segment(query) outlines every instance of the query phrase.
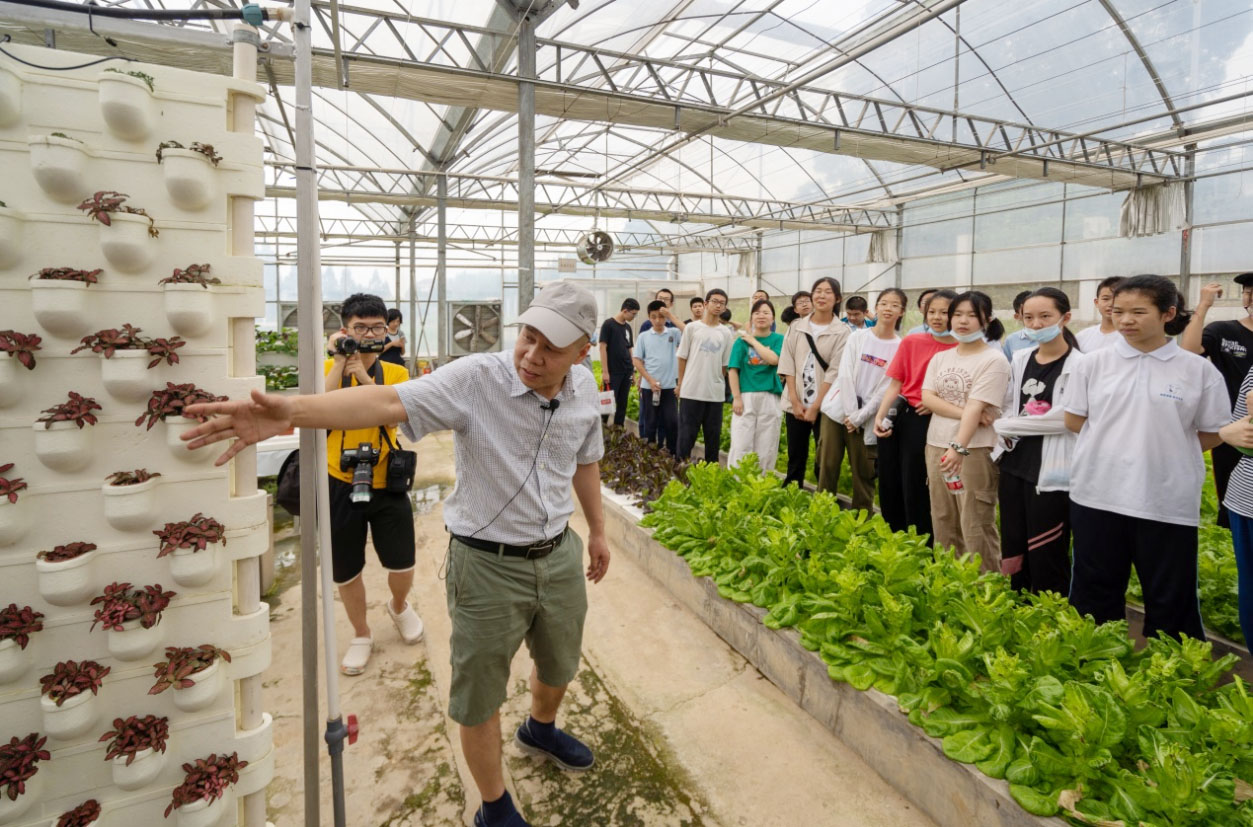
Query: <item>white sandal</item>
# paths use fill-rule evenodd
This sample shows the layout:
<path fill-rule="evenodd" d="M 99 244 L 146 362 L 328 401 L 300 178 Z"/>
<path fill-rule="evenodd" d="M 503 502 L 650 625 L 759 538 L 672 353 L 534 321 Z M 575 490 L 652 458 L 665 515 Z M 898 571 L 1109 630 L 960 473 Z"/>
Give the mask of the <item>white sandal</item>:
<path fill-rule="evenodd" d="M 352 639 L 341 661 L 340 669 L 343 674 L 349 676 L 361 675 L 365 670 L 372 652 L 372 638 L 366 637 L 357 637 Z"/>

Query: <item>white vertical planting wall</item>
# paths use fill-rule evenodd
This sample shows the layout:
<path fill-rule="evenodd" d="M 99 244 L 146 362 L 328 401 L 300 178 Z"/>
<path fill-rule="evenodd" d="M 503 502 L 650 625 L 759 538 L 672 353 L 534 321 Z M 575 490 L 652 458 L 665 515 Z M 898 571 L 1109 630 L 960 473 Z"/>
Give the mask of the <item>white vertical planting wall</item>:
<path fill-rule="evenodd" d="M 253 366 L 252 318 L 263 313 L 260 265 L 233 236 L 234 201 L 263 196 L 262 142 L 249 131 L 229 131 L 240 98 L 262 97 L 261 87 L 241 80 L 118 61 L 58 72 L 89 61 L 83 55 L 7 45 L 31 67 L 0 56 L 0 202 L 0 328 L 43 338 L 33 371 L 0 353 L 0 466 L 14 465 L 0 476 L 27 482 L 15 505 L 0 497 L 0 610 L 13 601 L 45 615 L 25 650 L 0 648 L 0 743 L 50 730 L 40 703 L 40 679 L 62 660 L 93 660 L 111 668 L 81 725 L 51 729 L 82 734 L 48 738 L 50 753 L 16 803 L 0 794 L 0 824 L 46 825 L 89 798 L 101 803 L 100 826 L 191 823 L 193 814 L 175 810 L 167 822 L 162 814 L 184 776 L 181 765 L 212 754 L 235 753 L 248 763 L 215 824 L 239 824 L 245 797 L 265 790 L 273 771 L 270 717 L 239 709 L 239 683 L 252 687 L 271 661 L 267 605 L 240 614 L 240 580 L 267 547 L 266 499 L 251 480 L 211 464 L 220 446 L 192 455 L 170 440 L 178 433 L 175 424 L 136 425 L 151 392 L 173 381 L 238 398 L 263 385 Z M 159 641 L 151 652 L 127 661 L 93 620 L 92 598 L 116 581 L 177 591 L 157 626 Z M 170 735 L 163 763 L 152 778 L 117 787 L 100 738 L 116 718 L 150 715 L 169 717 Z M 191 704 L 173 691 L 148 695 L 164 647 L 212 644 L 231 653 L 220 690 Z M 155 528 L 190 518 L 199 511 L 226 526 L 226 545 L 196 555 L 203 571 L 175 578 L 170 557 L 159 558 Z M 146 369 L 149 359 L 69 353 L 86 334 L 130 323 L 146 337 L 183 337 L 178 364 Z M 98 424 L 65 432 L 34 427 L 42 409 L 64 402 L 71 391 L 98 401 Z M 143 216 L 113 214 L 107 227 L 77 209 L 80 200 L 107 190 L 120 191 L 154 220 L 160 237 L 151 239 Z M 58 585 L 36 569 L 36 553 L 75 541 L 99 546 Z M 102 486 L 110 473 L 139 467 L 162 475 L 137 498 L 104 497 Z M 193 264 L 208 264 L 221 285 L 160 287 L 159 280 Z M 216 167 L 198 153 L 175 152 L 157 165 L 157 145 L 170 141 L 211 144 L 223 160 Z M 32 273 L 59 267 L 101 271 L 95 284 L 30 280 Z M 147 73 L 154 83 L 111 71 L 107 68 Z M 107 519 L 106 500 L 128 500 Z M 49 437 L 66 441 L 57 447 L 39 443 Z"/>

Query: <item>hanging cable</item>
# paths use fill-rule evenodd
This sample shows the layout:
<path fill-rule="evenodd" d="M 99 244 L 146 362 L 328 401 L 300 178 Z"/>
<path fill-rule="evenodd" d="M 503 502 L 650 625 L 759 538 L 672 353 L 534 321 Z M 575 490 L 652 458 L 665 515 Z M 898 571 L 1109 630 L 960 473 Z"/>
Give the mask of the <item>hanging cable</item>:
<path fill-rule="evenodd" d="M 63 0 L 13 0 L 16 4 L 30 7 L 84 14 L 90 17 L 103 17 L 138 20 L 241 20 L 257 27 L 265 21 L 285 18 L 285 10 L 267 9 L 255 4 L 247 4 L 237 9 L 206 9 L 190 10 L 136 9 L 67 2 Z"/>

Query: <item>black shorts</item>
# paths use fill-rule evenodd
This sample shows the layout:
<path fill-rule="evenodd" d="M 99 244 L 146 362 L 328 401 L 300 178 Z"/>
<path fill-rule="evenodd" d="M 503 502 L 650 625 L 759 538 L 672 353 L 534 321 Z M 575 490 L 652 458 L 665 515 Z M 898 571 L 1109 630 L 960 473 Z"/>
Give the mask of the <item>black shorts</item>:
<path fill-rule="evenodd" d="M 338 586 L 350 582 L 360 574 L 365 564 L 365 546 L 368 526 L 380 564 L 389 571 L 406 571 L 415 566 L 415 537 L 412 506 L 407 494 L 374 489 L 369 503 L 363 508 L 354 506 L 350 501 L 351 485 L 328 475 L 331 522 L 331 540 L 333 580 Z"/>

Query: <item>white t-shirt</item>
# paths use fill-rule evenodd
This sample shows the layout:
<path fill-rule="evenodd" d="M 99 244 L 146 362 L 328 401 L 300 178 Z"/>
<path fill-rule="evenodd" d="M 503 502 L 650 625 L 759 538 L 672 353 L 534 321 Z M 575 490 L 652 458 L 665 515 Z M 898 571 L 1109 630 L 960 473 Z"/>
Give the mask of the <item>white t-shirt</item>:
<path fill-rule="evenodd" d="M 812 403 L 818 392 L 823 372 L 818 364 L 813 349 L 809 350 L 801 370 L 801 391 L 800 396 L 802 404 L 807 407 Z M 811 334 L 815 341 L 835 323 L 835 319 L 828 323 L 821 325 L 813 322 L 811 316 L 809 325 Z"/>
<path fill-rule="evenodd" d="M 1088 353 L 1096 351 L 1111 345 L 1123 338 L 1116 330 L 1109 333 L 1102 333 L 1099 324 L 1082 329 L 1075 335 L 1081 352 Z"/>
<path fill-rule="evenodd" d="M 725 402 L 726 389 L 723 370 L 728 364 L 734 337 L 730 328 L 720 326 L 710 326 L 702 322 L 694 322 L 685 326 L 676 357 L 686 360 L 679 398 L 696 401 Z"/>
<path fill-rule="evenodd" d="M 976 354 L 960 355 L 958 347 L 936 353 L 928 363 L 921 390 L 934 392 L 948 403 L 964 407 L 971 398 L 998 410 L 1003 403 L 1010 376 L 1009 364 L 998 345 L 989 344 Z M 932 415 L 927 434 L 927 445 L 946 448 L 957 439 L 961 419 L 944 416 L 937 413 Z M 979 425 L 975 431 L 966 448 L 993 448 L 996 443 L 996 434 L 992 427 Z"/>
<path fill-rule="evenodd" d="M 891 361 L 902 340 L 895 336 L 886 340 L 874 335 L 872 329 L 868 329 L 861 340 L 861 353 L 855 369 L 855 388 L 858 401 L 863 404 L 874 395 L 885 375 L 887 366 Z"/>
<path fill-rule="evenodd" d="M 1181 349 L 1174 340 L 1149 353 L 1142 353 L 1120 337 L 1113 345 L 1088 354 L 1074 366 L 1063 398 L 1065 412 L 1087 417 L 1076 443 L 1072 460 L 1070 498 L 1083 506 L 1149 520 L 1188 526 L 1198 526 L 1204 463 L 1197 432 L 1215 433 L 1231 420 L 1230 402 L 1223 377 L 1207 359 Z"/>

